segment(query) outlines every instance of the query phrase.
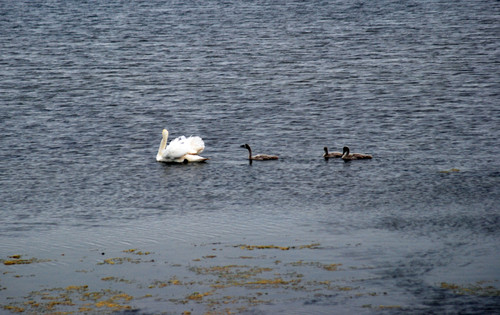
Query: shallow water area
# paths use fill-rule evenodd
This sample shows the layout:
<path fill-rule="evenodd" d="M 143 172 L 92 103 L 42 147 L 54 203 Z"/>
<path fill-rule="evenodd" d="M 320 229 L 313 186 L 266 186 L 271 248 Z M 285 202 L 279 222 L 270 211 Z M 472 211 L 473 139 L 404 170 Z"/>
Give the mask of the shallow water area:
<path fill-rule="evenodd" d="M 274 221 L 273 227 L 261 227 L 260 222 L 270 220 L 264 212 L 257 210 L 231 219 L 231 224 L 220 223 L 229 220 L 224 213 L 216 212 L 208 217 L 188 215 L 170 217 L 168 221 L 136 221 L 132 224 L 123 224 L 119 227 L 70 228 L 65 231 L 59 228 L 47 233 L 42 240 L 25 238 L 21 244 L 15 239 L 3 244 L 2 252 L 19 253 L 23 257 L 35 256 L 39 260 L 27 265 L 3 266 L 2 286 L 9 295 L 9 305 L 18 305 L 32 311 L 72 310 L 84 310 L 96 312 L 136 309 L 146 313 L 215 312 L 290 312 L 292 304 L 295 312 L 329 313 L 333 311 L 370 313 L 376 311 L 413 311 L 422 312 L 433 310 L 415 298 L 415 290 L 426 290 L 418 294 L 439 301 L 453 290 L 442 287 L 444 283 L 455 289 L 475 284 L 475 292 L 462 291 L 460 295 L 474 296 L 488 305 L 491 296 L 498 295 L 498 290 L 488 288 L 499 284 L 487 278 L 495 269 L 482 269 L 483 265 L 494 267 L 498 257 L 498 245 L 493 243 L 481 245 L 495 250 L 483 250 L 482 261 L 478 262 L 466 254 L 450 254 L 450 245 L 441 245 L 439 249 L 432 242 L 432 237 L 408 237 L 401 233 L 368 229 L 354 233 L 319 231 L 312 233 L 310 229 L 319 223 L 304 218 Z M 417 280 L 419 275 L 427 275 L 429 269 L 438 269 L 439 273 Z M 460 271 L 468 273 L 468 278 L 457 277 Z M 439 268 L 434 261 L 441 261 L 447 268 Z M 46 242 L 54 245 L 47 250 Z M 485 279 L 477 285 L 476 279 Z M 17 304 L 11 301 L 26 301 Z"/>
<path fill-rule="evenodd" d="M 0 312 L 49 313 L 53 312 L 166 314 L 218 314 L 445 313 L 492 314 L 500 312 L 500 228 L 500 162 L 499 58 L 498 29 L 500 2 L 394 1 L 277 1 L 187 3 L 171 1 L 101 1 L 65 2 L 21 1 L 0 3 L 0 135 Z M 170 140 L 181 135 L 203 137 L 207 163 L 161 164 L 155 161 L 163 127 L 169 130 Z M 345 162 L 339 158 L 323 159 L 323 146 L 338 152 L 346 145 L 354 152 L 372 154 L 374 159 Z M 254 154 L 278 154 L 279 160 L 249 162 L 243 144 L 250 144 Z"/>

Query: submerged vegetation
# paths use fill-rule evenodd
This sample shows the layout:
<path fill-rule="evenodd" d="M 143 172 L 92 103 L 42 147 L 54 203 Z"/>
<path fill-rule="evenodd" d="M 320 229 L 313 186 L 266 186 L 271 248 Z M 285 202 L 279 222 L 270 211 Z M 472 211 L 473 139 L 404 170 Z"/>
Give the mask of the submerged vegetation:
<path fill-rule="evenodd" d="M 43 287 L 20 297 L 9 297 L 0 308 L 3 312 L 33 314 L 44 313 L 63 314 L 86 313 L 111 313 L 146 309 L 151 305 L 189 315 L 194 310 L 207 314 L 230 314 L 239 313 L 261 305 L 298 302 L 306 304 L 310 301 L 327 301 L 333 298 L 337 301 L 358 299 L 360 308 L 379 310 L 404 310 L 405 306 L 383 303 L 392 293 L 365 290 L 365 281 L 380 280 L 369 272 L 374 266 L 346 266 L 340 261 L 316 261 L 305 259 L 311 256 L 307 251 L 323 249 L 319 243 L 303 245 L 223 245 L 219 244 L 197 245 L 199 257 L 192 257 L 183 264 L 169 263 L 153 252 L 136 249 L 121 250 L 121 257 L 104 258 L 90 263 L 94 266 L 88 270 L 75 270 L 75 279 L 57 279 L 61 280 L 88 282 L 77 284 L 71 283 L 61 287 Z M 436 288 L 462 295 L 500 296 L 499 290 L 490 283 L 478 283 L 469 287 L 443 282 Z M 50 259 L 22 259 L 22 255 L 10 255 L 3 261 L 3 277 L 13 274 L 15 279 L 23 279 L 22 275 L 16 274 L 24 264 L 50 262 Z M 159 274 L 151 268 L 166 268 L 162 273 L 165 277 L 153 278 Z M 9 287 L 3 287 L 4 295 L 8 295 Z M 240 254 L 252 250 L 253 256 Z M 146 271 L 142 264 L 147 264 L 146 275 L 140 276 Z M 89 260 L 80 260 L 89 266 Z"/>
<path fill-rule="evenodd" d="M 474 284 L 465 286 L 446 282 L 441 282 L 440 288 L 451 291 L 455 294 L 463 295 L 486 296 L 493 296 L 500 297 L 500 289 L 497 288 L 490 284 L 486 281 L 481 281 Z"/>
<path fill-rule="evenodd" d="M 21 265 L 34 263 L 45 262 L 51 261 L 47 259 L 44 260 L 35 258 L 25 259 L 21 259 L 23 255 L 15 254 L 17 255 L 12 255 L 7 258 L 9 259 L 1 259 L 0 262 L 1 262 L 5 265 Z"/>

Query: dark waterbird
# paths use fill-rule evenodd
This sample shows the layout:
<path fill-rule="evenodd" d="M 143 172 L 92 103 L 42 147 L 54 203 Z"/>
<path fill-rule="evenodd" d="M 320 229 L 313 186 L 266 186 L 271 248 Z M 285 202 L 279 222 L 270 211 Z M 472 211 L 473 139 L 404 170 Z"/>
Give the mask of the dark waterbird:
<path fill-rule="evenodd" d="M 344 146 L 343 150 L 342 159 L 345 161 L 363 159 L 372 159 L 372 156 L 367 154 L 354 153 L 350 153 L 350 151 L 348 147 L 346 146 Z"/>
<path fill-rule="evenodd" d="M 250 161 L 255 160 L 277 160 L 278 158 L 278 156 L 274 155 L 260 154 L 252 156 L 252 152 L 251 148 L 248 144 L 245 144 L 240 146 L 240 147 L 245 148 L 247 149 L 249 153 L 249 157 L 248 158 Z"/>
<path fill-rule="evenodd" d="M 343 154 L 340 152 L 333 152 L 329 153 L 328 150 L 328 149 L 325 145 L 324 149 L 325 153 L 324 152 L 323 156 L 325 159 L 332 158 L 338 158 L 342 157 Z"/>

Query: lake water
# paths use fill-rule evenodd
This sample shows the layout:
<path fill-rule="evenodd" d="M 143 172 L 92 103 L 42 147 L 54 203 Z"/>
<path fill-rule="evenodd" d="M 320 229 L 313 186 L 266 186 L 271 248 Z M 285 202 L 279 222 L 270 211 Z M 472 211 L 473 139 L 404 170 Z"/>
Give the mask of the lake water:
<path fill-rule="evenodd" d="M 186 1 L 89 1 L 0 1 L 0 260 L 0 303 L 3 312 L 135 312 L 140 314 L 221 313 L 273 314 L 390 313 L 500 313 L 500 45 L 500 1 Z M 205 139 L 207 164 L 170 165 L 155 162 L 163 128 L 169 129 L 170 137 L 197 135 Z M 338 152 L 346 144 L 355 152 L 373 154 L 373 160 L 344 162 L 339 159 L 323 160 L 323 146 Z M 256 153 L 278 154 L 280 160 L 249 163 L 243 144 L 248 142 Z"/>

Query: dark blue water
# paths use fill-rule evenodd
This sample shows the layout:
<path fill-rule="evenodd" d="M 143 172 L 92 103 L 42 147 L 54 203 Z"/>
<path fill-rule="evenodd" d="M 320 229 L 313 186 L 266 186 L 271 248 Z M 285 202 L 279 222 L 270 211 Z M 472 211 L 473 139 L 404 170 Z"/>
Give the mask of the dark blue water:
<path fill-rule="evenodd" d="M 500 260 L 500 144 L 500 1 L 383 1 L 214 1 L 192 2 L 164 1 L 2 1 L 0 5 L 0 260 L 14 254 L 52 260 L 46 263 L 0 267 L 0 304 L 21 306 L 30 291 L 85 284 L 96 290 L 113 285 L 100 281 L 99 253 L 123 254 L 123 250 L 137 247 L 155 252 L 155 265 L 124 265 L 112 271 L 136 282 L 119 289 L 134 297 L 128 304 L 139 312 L 224 311 L 256 313 L 399 313 L 499 313 Z M 272 265 L 281 276 L 302 273 L 305 289 L 291 286 L 258 288 L 268 296 L 267 303 L 243 303 L 244 309 L 208 303 L 206 298 L 184 304 L 173 300 L 209 285 L 190 270 L 194 260 L 216 249 L 219 254 L 212 264 L 227 265 L 246 253 L 232 253 L 238 244 L 294 246 L 318 243 L 320 248 L 262 253 L 256 260 L 235 263 L 260 266 Z M 164 127 L 172 137 L 197 135 L 205 139 L 207 164 L 167 165 L 154 161 Z M 173 271 L 198 284 L 172 289 L 170 299 L 162 292 L 150 292 L 153 298 L 138 299 L 153 279 L 170 279 Z M 323 160 L 323 146 L 339 152 L 345 144 L 355 151 L 374 155 L 373 161 Z M 242 144 L 249 143 L 256 153 L 278 154 L 281 159 L 249 165 Z M 326 264 L 342 264 L 341 274 L 315 267 Z M 238 296 L 250 296 L 256 292 L 243 286 Z M 318 288 L 319 278 L 339 285 Z"/>

